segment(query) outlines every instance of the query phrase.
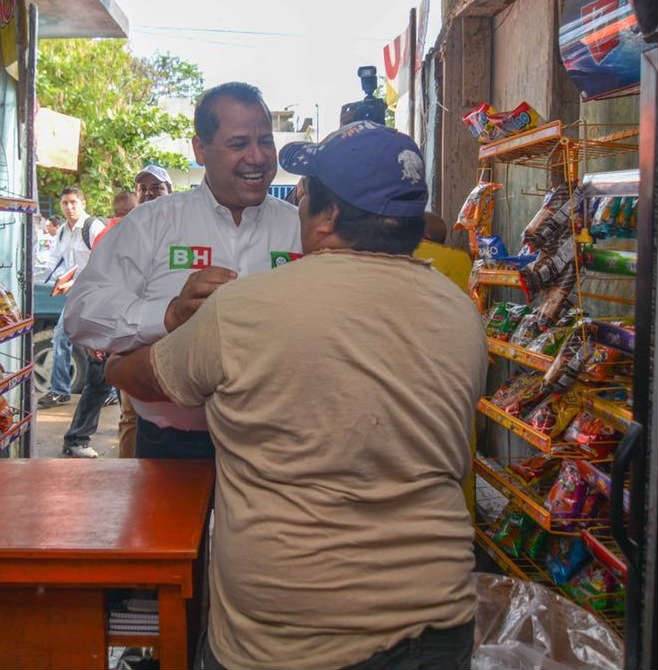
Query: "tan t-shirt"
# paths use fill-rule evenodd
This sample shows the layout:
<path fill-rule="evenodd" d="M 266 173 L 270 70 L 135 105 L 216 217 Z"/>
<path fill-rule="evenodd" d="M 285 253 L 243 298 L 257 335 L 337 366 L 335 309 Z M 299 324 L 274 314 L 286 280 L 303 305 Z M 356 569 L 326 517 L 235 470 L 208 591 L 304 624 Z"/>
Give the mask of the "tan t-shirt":
<path fill-rule="evenodd" d="M 206 302 L 192 320 L 153 346 L 152 360 L 161 386 L 174 401 L 186 405 L 205 404 L 209 428 L 217 450 L 216 520 L 211 573 L 210 645 L 218 660 L 232 670 L 328 670 L 359 662 L 430 626 L 448 628 L 468 622 L 474 613 L 472 530 L 460 483 L 470 469 L 469 441 L 475 404 L 483 389 L 488 359 L 481 321 L 471 302 L 457 286 L 419 260 L 376 254 L 326 252 L 305 257 L 266 276 L 251 276 L 221 288 Z"/>

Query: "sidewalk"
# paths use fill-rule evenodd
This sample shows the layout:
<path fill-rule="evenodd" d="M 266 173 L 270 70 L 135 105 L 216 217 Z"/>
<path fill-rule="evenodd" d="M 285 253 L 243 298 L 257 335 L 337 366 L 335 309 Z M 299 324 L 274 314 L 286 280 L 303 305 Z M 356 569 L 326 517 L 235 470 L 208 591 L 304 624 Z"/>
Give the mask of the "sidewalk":
<path fill-rule="evenodd" d="M 50 409 L 38 409 L 37 414 L 37 423 L 34 456 L 41 458 L 62 457 L 62 450 L 63 436 L 68 429 L 80 396 L 75 394 L 71 403 Z M 101 457 L 112 458 L 118 457 L 118 442 L 117 427 L 121 408 L 117 405 L 108 407 L 102 409 L 98 430 L 91 440 L 91 444 Z"/>

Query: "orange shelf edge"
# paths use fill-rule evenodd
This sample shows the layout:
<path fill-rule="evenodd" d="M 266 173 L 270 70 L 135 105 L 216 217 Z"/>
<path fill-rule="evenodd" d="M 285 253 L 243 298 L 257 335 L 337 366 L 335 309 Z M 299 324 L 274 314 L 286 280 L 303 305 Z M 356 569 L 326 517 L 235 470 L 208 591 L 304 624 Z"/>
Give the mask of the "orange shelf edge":
<path fill-rule="evenodd" d="M 0 328 L 0 343 L 10 340 L 30 330 L 34 323 L 34 317 L 29 316 L 16 323 Z"/>
<path fill-rule="evenodd" d="M 538 371 L 545 372 L 549 369 L 555 359 L 550 356 L 543 354 L 531 352 L 520 346 L 494 338 L 488 337 L 487 339 L 489 352 Z"/>
<path fill-rule="evenodd" d="M 7 393 L 18 385 L 28 380 L 32 374 L 33 368 L 33 363 L 31 363 L 14 373 L 4 378 L 0 382 L 0 395 Z"/>
<path fill-rule="evenodd" d="M 511 431 L 516 435 L 541 451 L 547 453 L 551 452 L 553 445 L 552 439 L 547 435 L 533 429 L 529 425 L 517 418 L 512 416 L 484 398 L 478 402 L 477 408 L 480 412 L 506 429 Z"/>
<path fill-rule="evenodd" d="M 19 421 L 13 424 L 7 432 L 0 434 L 0 451 L 8 448 L 10 444 L 24 434 L 28 428 L 33 415 L 30 413 Z"/>

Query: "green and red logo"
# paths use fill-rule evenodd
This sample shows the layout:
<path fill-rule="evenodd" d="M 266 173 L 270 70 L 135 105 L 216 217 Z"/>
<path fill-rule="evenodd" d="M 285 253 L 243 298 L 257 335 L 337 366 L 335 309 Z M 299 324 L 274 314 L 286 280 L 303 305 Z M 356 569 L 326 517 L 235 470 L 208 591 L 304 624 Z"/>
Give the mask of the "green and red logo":
<path fill-rule="evenodd" d="M 202 269 L 212 266 L 212 248 L 205 246 L 172 246 L 169 247 L 169 267 L 171 270 L 194 269 Z"/>
<path fill-rule="evenodd" d="M 271 267 L 274 268 L 279 267 L 302 257 L 304 255 L 301 253 L 290 252 L 282 251 L 271 251 Z"/>

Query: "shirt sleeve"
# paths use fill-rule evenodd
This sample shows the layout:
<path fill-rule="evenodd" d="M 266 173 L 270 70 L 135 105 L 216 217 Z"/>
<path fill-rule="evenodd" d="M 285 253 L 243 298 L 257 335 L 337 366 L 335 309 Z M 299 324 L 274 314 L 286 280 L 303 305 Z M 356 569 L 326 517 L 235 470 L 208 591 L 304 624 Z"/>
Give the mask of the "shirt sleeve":
<path fill-rule="evenodd" d="M 153 228 L 145 218 L 151 215 L 148 210 L 145 214 L 136 209 L 124 218 L 121 224 L 108 231 L 101 245 L 92 253 L 86 266 L 77 279 L 67 298 L 64 314 L 65 331 L 74 342 L 93 349 L 118 353 L 128 351 L 153 342 L 165 336 L 164 314 L 172 297 L 149 299 L 144 297 L 146 283 L 153 260 L 157 241 L 151 233 Z"/>
<path fill-rule="evenodd" d="M 221 334 L 218 316 L 220 297 L 218 292 L 206 300 L 194 316 L 183 325 L 154 344 L 151 350 L 151 363 L 155 375 L 164 393 L 178 405 L 190 407 L 203 405 L 221 383 L 224 377 L 221 355 Z"/>

